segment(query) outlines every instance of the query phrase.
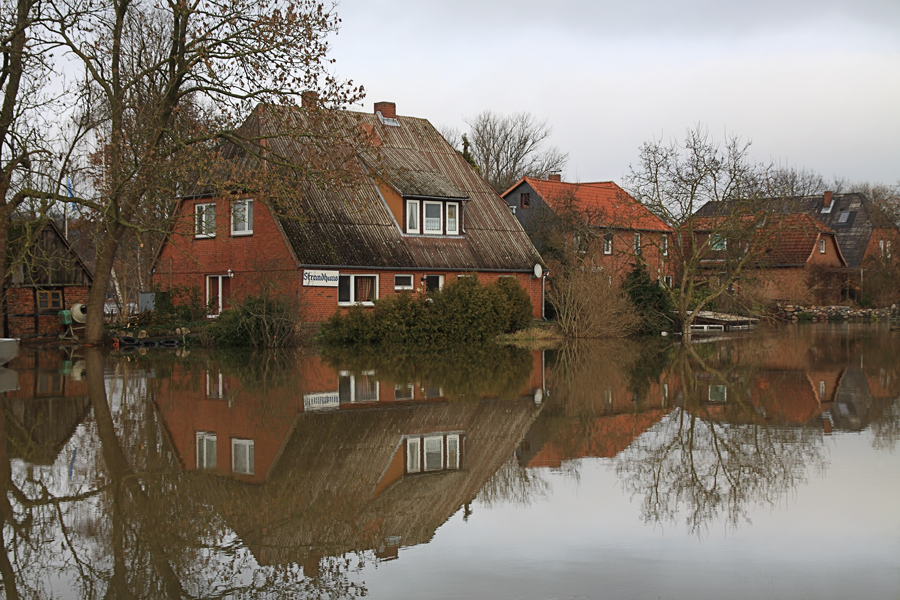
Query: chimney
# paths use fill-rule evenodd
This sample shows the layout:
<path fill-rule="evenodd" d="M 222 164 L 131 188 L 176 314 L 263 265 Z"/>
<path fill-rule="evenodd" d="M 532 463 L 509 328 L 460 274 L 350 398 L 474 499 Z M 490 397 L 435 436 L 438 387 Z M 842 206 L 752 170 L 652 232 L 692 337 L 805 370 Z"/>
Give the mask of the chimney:
<path fill-rule="evenodd" d="M 383 102 L 376 102 L 374 105 L 374 113 L 379 113 L 380 112 L 383 118 L 390 119 L 397 119 L 396 110 L 396 104 L 393 102 L 381 101 Z"/>
<path fill-rule="evenodd" d="M 548 176 L 548 181 L 555 182 L 561 182 L 561 174 L 559 173 L 550 173 Z"/>
<path fill-rule="evenodd" d="M 302 100 L 301 104 L 302 108 L 313 109 L 317 107 L 317 92 L 312 90 L 302 91 L 301 96 Z"/>
<path fill-rule="evenodd" d="M 823 208 L 830 208 L 832 201 L 833 196 L 833 192 L 831 191 L 825 191 L 824 194 Z"/>

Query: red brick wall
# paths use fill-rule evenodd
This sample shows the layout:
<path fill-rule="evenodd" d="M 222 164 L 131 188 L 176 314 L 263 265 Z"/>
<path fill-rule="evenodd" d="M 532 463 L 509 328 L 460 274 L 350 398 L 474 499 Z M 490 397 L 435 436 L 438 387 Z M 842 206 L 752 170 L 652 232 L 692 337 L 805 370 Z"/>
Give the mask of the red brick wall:
<path fill-rule="evenodd" d="M 35 289 L 30 287 L 12 287 L 7 290 L 7 309 L 8 328 L 7 335 L 14 337 L 52 337 L 63 333 L 64 329 L 59 323 L 58 316 L 59 309 L 38 311 Z M 68 309 L 76 302 L 86 303 L 89 290 L 88 286 L 69 286 L 62 289 L 63 308 Z"/>
<path fill-rule="evenodd" d="M 302 270 L 298 268 L 286 245 L 273 217 L 261 202 L 254 202 L 254 232 L 248 236 L 230 236 L 229 203 L 219 198 L 216 202 L 217 230 L 215 238 L 194 238 L 194 205 L 213 202 L 209 200 L 185 201 L 182 206 L 180 223 L 161 252 L 152 282 L 164 291 L 176 285 L 199 287 L 205 296 L 205 275 L 220 275 L 232 271 L 230 299 L 236 301 L 249 294 L 258 293 L 262 285 L 275 284 L 279 292 L 298 296 L 306 311 L 305 321 L 323 322 L 339 309 L 337 301 L 337 288 L 301 286 Z M 379 299 L 394 295 L 394 274 L 413 274 L 414 285 L 419 285 L 423 276 L 444 274 L 446 284 L 455 279 L 460 272 L 422 271 L 391 271 L 353 268 L 339 270 L 343 274 L 377 274 L 379 278 Z M 528 273 L 509 273 L 515 276 L 531 297 L 534 318 L 541 318 L 541 281 Z M 489 283 L 497 280 L 499 273 L 487 273 L 478 275 L 481 283 Z"/>

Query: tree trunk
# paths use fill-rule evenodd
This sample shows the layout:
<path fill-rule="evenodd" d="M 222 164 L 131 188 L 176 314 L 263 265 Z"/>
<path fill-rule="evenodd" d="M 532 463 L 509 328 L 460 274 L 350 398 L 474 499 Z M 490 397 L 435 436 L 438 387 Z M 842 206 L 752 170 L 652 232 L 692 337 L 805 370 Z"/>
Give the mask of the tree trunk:
<path fill-rule="evenodd" d="M 99 344 L 103 342 L 104 336 L 104 310 L 107 291 L 110 283 L 113 266 L 119 244 L 126 228 L 114 224 L 102 247 L 98 251 L 93 283 L 89 293 L 86 312 L 85 342 L 89 344 Z"/>
<path fill-rule="evenodd" d="M 0 210 L 0 334 L 4 337 L 8 337 L 10 334 L 6 325 L 7 304 L 8 264 L 8 258 L 7 254 L 10 223 L 11 222 L 10 215 L 11 210 L 8 205 L 4 205 Z"/>

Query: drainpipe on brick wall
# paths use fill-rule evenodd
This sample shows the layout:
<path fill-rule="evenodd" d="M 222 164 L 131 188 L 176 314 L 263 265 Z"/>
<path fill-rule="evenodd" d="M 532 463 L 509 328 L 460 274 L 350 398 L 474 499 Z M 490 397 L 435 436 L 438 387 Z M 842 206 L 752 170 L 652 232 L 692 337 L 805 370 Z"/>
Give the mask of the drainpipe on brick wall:
<path fill-rule="evenodd" d="M 546 299 L 545 298 L 546 293 L 545 290 L 545 285 L 546 279 L 550 271 L 546 271 L 548 272 L 543 273 L 541 278 L 542 286 L 541 312 L 542 320 L 546 321 L 545 308 Z"/>

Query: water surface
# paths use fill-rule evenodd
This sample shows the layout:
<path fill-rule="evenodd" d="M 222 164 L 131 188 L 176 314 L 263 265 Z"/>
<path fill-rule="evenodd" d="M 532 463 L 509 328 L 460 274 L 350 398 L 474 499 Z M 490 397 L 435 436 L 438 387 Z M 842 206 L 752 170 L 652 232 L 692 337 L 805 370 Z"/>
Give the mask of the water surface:
<path fill-rule="evenodd" d="M 822 324 L 706 341 L 684 349 L 661 340 L 598 342 L 539 352 L 490 347 L 445 354 L 347 354 L 162 352 L 104 355 L 96 351 L 24 350 L 0 375 L 5 397 L 0 419 L 3 529 L 0 573 L 6 598 L 222 598 L 340 597 L 405 598 L 897 598 L 900 594 L 900 454 L 900 335 L 877 325 Z"/>

